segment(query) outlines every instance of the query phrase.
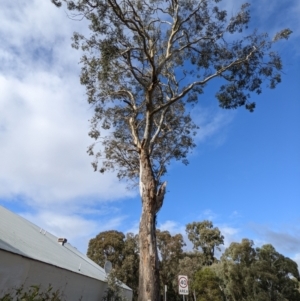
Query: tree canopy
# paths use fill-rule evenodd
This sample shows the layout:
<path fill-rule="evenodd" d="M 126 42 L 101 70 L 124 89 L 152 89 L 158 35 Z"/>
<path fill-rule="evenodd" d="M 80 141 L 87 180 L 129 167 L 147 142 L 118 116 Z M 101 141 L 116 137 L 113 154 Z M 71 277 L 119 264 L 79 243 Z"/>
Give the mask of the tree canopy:
<path fill-rule="evenodd" d="M 190 111 L 202 97 L 205 88 L 210 81 L 217 78 L 221 80 L 219 90 L 216 95 L 220 108 L 233 109 L 243 106 L 252 113 L 256 104 L 249 99 L 252 93 L 260 94 L 265 80 L 270 88 L 274 88 L 281 80 L 282 61 L 279 55 L 271 49 L 274 43 L 281 39 L 287 39 L 292 31 L 285 28 L 270 39 L 267 34 L 255 30 L 251 32 L 247 31 L 250 18 L 249 3 L 242 5 L 240 10 L 230 17 L 217 0 L 50 0 L 59 7 L 65 1 L 69 10 L 89 21 L 90 36 L 74 33 L 72 46 L 83 51 L 82 60 L 81 82 L 86 88 L 88 101 L 94 108 L 94 115 L 91 120 L 91 128 L 89 135 L 96 140 L 88 149 L 88 153 L 96 159 L 92 164 L 95 170 L 102 172 L 115 169 L 119 178 L 139 182 L 142 205 L 139 233 L 140 263 L 139 270 L 139 301 L 158 300 L 159 292 L 159 261 L 156 244 L 156 215 L 162 206 L 166 190 L 166 183 L 162 180 L 172 159 L 188 164 L 187 155 L 195 145 L 194 138 L 198 127 L 191 117 Z M 97 147 L 99 141 L 102 148 Z"/>
<path fill-rule="evenodd" d="M 217 227 L 213 228 L 213 222 L 206 220 L 200 222 L 194 222 L 186 225 L 186 231 L 188 235 L 189 240 L 193 243 L 193 249 L 196 250 L 201 249 L 205 257 L 205 264 L 210 265 L 214 262 L 215 256 L 215 251 L 216 249 L 220 251 L 220 245 L 224 243 L 224 237 L 220 231 Z"/>
<path fill-rule="evenodd" d="M 292 31 L 288 29 L 281 30 L 271 41 L 266 33 L 253 32 L 241 35 L 248 27 L 250 19 L 249 3 L 242 5 L 241 10 L 231 17 L 217 5 L 220 0 L 150 0 L 87 0 L 73 1 L 65 0 L 69 10 L 77 12 L 90 21 L 91 36 L 87 37 L 75 32 L 72 46 L 83 51 L 82 64 L 81 83 L 86 86 L 89 103 L 94 105 L 95 114 L 91 121 L 90 136 L 96 140 L 100 140 L 104 147 L 103 151 L 95 150 L 95 143 L 89 149 L 89 154 L 95 156 L 94 168 L 103 172 L 110 169 L 117 169 L 119 178 L 136 179 L 140 173 L 138 152 L 143 148 L 147 149 L 155 179 L 158 183 L 167 170 L 167 166 L 171 159 L 181 160 L 186 164 L 188 151 L 194 146 L 193 136 L 197 127 L 192 120 L 188 109 L 198 102 L 208 82 L 215 78 L 222 78 L 223 82 L 216 96 L 222 108 L 230 109 L 244 106 L 252 112 L 256 104 L 250 101 L 251 92 L 262 93 L 262 82 L 268 80 L 269 88 L 274 88 L 281 80 L 282 63 L 279 55 L 271 50 L 272 44 L 283 38 L 287 39 Z M 57 6 L 61 5 L 61 1 L 52 0 Z"/>
<path fill-rule="evenodd" d="M 272 245 L 268 244 L 261 247 L 254 248 L 254 242 L 248 239 L 243 239 L 241 243 L 232 243 L 225 251 L 222 255 L 218 265 L 213 267 L 220 279 L 222 279 L 222 285 L 223 291 L 228 300 L 266 301 L 281 300 L 286 300 L 293 301 L 300 300 L 300 294 L 298 289 L 299 273 L 296 262 L 295 262 L 276 251 Z"/>
<path fill-rule="evenodd" d="M 195 276 L 192 287 L 197 295 L 195 296 L 198 296 L 197 301 L 223 301 L 224 299 L 224 295 L 220 287 L 221 282 L 214 271 L 210 268 L 206 267 L 207 268 L 199 269 L 195 275 Z"/>
<path fill-rule="evenodd" d="M 87 256 L 103 268 L 106 260 L 111 262 L 113 266 L 113 276 L 112 281 L 114 277 L 123 282 L 133 289 L 133 300 L 137 300 L 138 275 L 139 265 L 138 236 L 128 232 L 125 236 L 122 232 L 113 230 L 101 232 L 94 238 L 90 239 L 87 252 Z"/>
<path fill-rule="evenodd" d="M 157 247 L 159 255 L 160 285 L 161 283 L 161 294 L 163 295 L 165 285 L 168 285 L 167 298 L 169 300 L 176 300 L 176 293 L 173 284 L 175 278 L 176 280 L 178 273 L 178 266 L 180 261 L 184 255 L 183 247 L 186 245 L 181 234 L 171 235 L 169 231 L 160 231 L 159 228 L 156 232 L 157 240 Z"/>

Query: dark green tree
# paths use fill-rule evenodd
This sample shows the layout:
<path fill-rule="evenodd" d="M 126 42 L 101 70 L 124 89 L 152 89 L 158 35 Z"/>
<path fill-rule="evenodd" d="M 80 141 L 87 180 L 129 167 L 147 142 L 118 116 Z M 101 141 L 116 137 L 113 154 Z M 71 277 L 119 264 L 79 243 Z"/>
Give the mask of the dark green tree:
<path fill-rule="evenodd" d="M 194 222 L 186 225 L 186 231 L 188 235 L 188 239 L 192 242 L 194 251 L 200 249 L 203 253 L 205 259 L 204 264 L 207 265 L 211 265 L 215 260 L 215 250 L 221 250 L 219 246 L 224 243 L 224 237 L 220 231 L 217 227 L 213 227 L 213 222 L 206 220 L 200 222 Z"/>
<path fill-rule="evenodd" d="M 103 267 L 106 260 L 111 261 L 113 268 L 113 275 L 120 281 L 121 281 L 130 287 L 133 291 L 133 301 L 137 301 L 138 283 L 139 259 L 138 236 L 131 233 L 127 233 L 126 236 L 121 232 L 113 230 L 101 232 L 94 238 L 90 240 L 87 253 L 87 256 L 99 265 Z"/>
<path fill-rule="evenodd" d="M 253 241 L 247 239 L 243 239 L 241 243 L 232 243 L 225 251 L 222 255 L 220 261 L 221 269 L 218 270 L 222 274 L 218 276 L 223 280 L 224 286 L 223 290 L 228 300 L 236 301 L 241 300 L 248 300 L 250 301 L 249 297 L 255 296 L 256 298 L 258 291 L 258 284 L 255 280 L 255 272 L 256 252 L 253 246 Z"/>
<path fill-rule="evenodd" d="M 290 259 L 277 252 L 272 245 L 265 245 L 260 248 L 255 249 L 251 240 L 243 239 L 241 243 L 233 243 L 225 251 L 221 257 L 220 263 L 211 267 L 222 281 L 222 289 L 227 299 L 225 300 L 236 301 L 240 300 L 251 301 L 293 301 L 300 300 L 300 294 L 298 288 L 299 273 L 296 263 Z"/>
<path fill-rule="evenodd" d="M 179 260 L 178 273 L 180 275 L 184 275 L 188 276 L 189 283 L 192 287 L 194 278 L 196 272 L 201 269 L 204 265 L 205 259 L 202 253 L 198 252 L 199 251 L 196 251 L 192 252 L 185 252 L 183 258 Z M 174 279 L 174 284 L 178 291 L 178 283 L 177 279 L 178 278 Z"/>
<path fill-rule="evenodd" d="M 224 295 L 221 289 L 221 281 L 213 270 L 207 267 L 203 267 L 205 268 L 199 270 L 195 275 L 192 287 L 195 296 L 197 301 L 223 301 L 225 300 Z"/>
<path fill-rule="evenodd" d="M 160 269 L 161 289 L 161 295 L 164 295 L 164 285 L 167 285 L 167 300 L 176 300 L 178 293 L 176 292 L 177 288 L 177 282 L 174 287 L 174 279 L 177 279 L 179 262 L 183 257 L 183 248 L 185 245 L 183 238 L 181 234 L 177 234 L 173 236 L 167 231 L 161 231 L 158 229 L 156 230 L 157 244 L 158 249 L 160 262 L 159 265 Z"/>
<path fill-rule="evenodd" d="M 257 263 L 256 269 L 258 272 L 257 276 L 259 280 L 261 290 L 263 290 L 267 297 L 265 300 L 286 300 L 293 301 L 300 300 L 300 294 L 298 288 L 297 282 L 295 281 L 300 279 L 299 275 L 299 271 L 296 263 L 292 260 L 277 252 L 273 246 L 269 244 L 263 246 L 260 248 L 256 248 L 257 258 Z"/>
<path fill-rule="evenodd" d="M 138 284 L 139 276 L 138 278 L 139 272 L 139 255 L 138 240 L 138 236 L 131 233 L 127 233 L 125 237 L 124 247 L 123 252 L 124 257 L 121 268 L 118 272 L 118 276 L 120 280 L 129 286 L 133 291 L 133 301 L 136 301 L 138 298 Z"/>
<path fill-rule="evenodd" d="M 242 33 L 248 26 L 250 19 L 249 4 L 244 4 L 239 12 L 228 17 L 226 12 L 218 6 L 219 0 L 56 0 L 50 0 L 59 7 L 64 2 L 75 15 L 86 18 L 90 23 L 91 34 L 87 37 L 75 32 L 73 47 L 83 50 L 82 63 L 81 83 L 86 86 L 88 101 L 94 107 L 95 113 L 91 121 L 90 136 L 103 145 L 100 150 L 95 143 L 89 149 L 89 154 L 95 157 L 94 168 L 103 172 L 107 170 L 118 170 L 118 178 L 137 181 L 139 183 L 142 206 L 139 233 L 140 261 L 139 274 L 139 301 L 159 300 L 159 261 L 157 251 L 155 229 L 156 216 L 163 203 L 166 187 L 163 177 L 171 160 L 179 160 L 186 164 L 189 151 L 195 146 L 193 138 L 197 128 L 190 115 L 189 111 L 201 98 L 204 89 L 210 81 L 217 78 L 221 79 L 220 88 L 216 95 L 221 108 L 232 109 L 244 106 L 250 111 L 254 111 L 255 103 L 249 100 L 252 92 L 261 93 L 263 81 L 267 80 L 270 88 L 274 88 L 281 80 L 280 73 L 282 66 L 280 56 L 270 49 L 274 42 L 290 35 L 291 31 L 287 28 L 281 31 L 271 41 L 268 36 L 257 31 Z"/>
<path fill-rule="evenodd" d="M 113 230 L 101 232 L 94 238 L 90 240 L 88 245 L 87 256 L 100 266 L 104 267 L 105 261 L 107 260 L 113 263 L 115 269 L 119 269 L 122 265 L 124 257 L 124 244 L 125 235 L 121 232 Z"/>

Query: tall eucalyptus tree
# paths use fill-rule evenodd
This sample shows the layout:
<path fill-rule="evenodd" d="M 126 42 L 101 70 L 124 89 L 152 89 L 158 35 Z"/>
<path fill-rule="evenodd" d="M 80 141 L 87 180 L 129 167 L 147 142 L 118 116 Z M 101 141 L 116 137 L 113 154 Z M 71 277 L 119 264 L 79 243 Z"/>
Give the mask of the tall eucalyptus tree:
<path fill-rule="evenodd" d="M 236 15 L 227 18 L 227 12 L 221 9 L 217 0 L 50 0 L 59 7 L 65 1 L 68 9 L 89 20 L 91 33 L 88 37 L 75 32 L 73 39 L 73 47 L 83 50 L 81 83 L 86 86 L 88 102 L 94 106 L 95 113 L 91 121 L 90 136 L 103 145 L 100 151 L 95 143 L 90 147 L 88 153 L 95 157 L 94 168 L 102 172 L 113 169 L 118 171 L 119 179 L 138 180 L 142 204 L 142 211 L 139 232 L 140 261 L 139 280 L 139 301 L 159 300 L 159 270 L 155 231 L 156 215 L 162 206 L 167 184 L 162 180 L 172 159 L 180 160 L 187 165 L 187 154 L 195 145 L 193 138 L 197 128 L 190 115 L 189 109 L 199 101 L 206 85 L 215 78 L 221 78 L 223 82 L 216 96 L 222 108 L 231 109 L 243 106 L 250 111 L 254 110 L 255 104 L 249 100 L 251 92 L 261 93 L 263 81 L 267 79 L 272 89 L 280 82 L 281 59 L 277 53 L 271 51 L 272 44 L 281 38 L 288 38 L 291 31 L 287 29 L 280 31 L 272 41 L 267 35 L 256 32 L 241 34 L 247 27 L 250 19 L 249 4 L 244 4 Z"/>
<path fill-rule="evenodd" d="M 217 227 L 213 227 L 213 222 L 205 220 L 201 222 L 196 222 L 190 223 L 186 225 L 186 232 L 188 236 L 188 239 L 192 242 L 194 250 L 198 250 L 200 247 L 205 259 L 204 264 L 207 265 L 212 265 L 215 260 L 215 250 L 221 251 L 219 246 L 224 243 L 224 237 L 220 231 Z"/>

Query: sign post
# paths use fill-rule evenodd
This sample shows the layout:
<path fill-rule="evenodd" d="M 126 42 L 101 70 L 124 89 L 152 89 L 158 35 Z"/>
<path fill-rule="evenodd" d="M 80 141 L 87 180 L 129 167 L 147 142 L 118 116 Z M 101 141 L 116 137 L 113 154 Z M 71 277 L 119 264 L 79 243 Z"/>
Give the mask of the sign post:
<path fill-rule="evenodd" d="M 179 288 L 178 290 L 180 295 L 183 295 L 183 299 L 185 294 L 186 295 L 190 294 L 189 293 L 188 288 L 188 277 L 184 275 L 179 275 L 178 278 L 178 282 Z"/>
<path fill-rule="evenodd" d="M 164 295 L 165 297 L 164 301 L 167 301 L 167 294 L 166 296 L 167 290 L 167 285 L 165 285 L 164 288 Z"/>

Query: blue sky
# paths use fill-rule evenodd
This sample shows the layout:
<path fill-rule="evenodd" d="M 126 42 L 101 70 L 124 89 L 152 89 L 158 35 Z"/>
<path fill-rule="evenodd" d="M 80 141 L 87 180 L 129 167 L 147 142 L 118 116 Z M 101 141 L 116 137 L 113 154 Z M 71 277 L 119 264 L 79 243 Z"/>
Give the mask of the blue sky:
<path fill-rule="evenodd" d="M 101 231 L 115 229 L 125 232 L 137 231 L 141 206 L 137 191 L 128 191 L 125 184 L 118 182 L 114 174 L 101 175 L 93 172 L 86 149 L 91 142 L 87 134 L 89 127 L 88 119 L 92 116 L 92 109 L 87 105 L 84 88 L 79 83 L 80 53 L 72 48 L 70 39 L 73 31 L 88 33 L 87 23 L 69 20 L 64 9 L 57 9 L 48 0 L 3 0 L 0 14 L 0 204 L 58 236 L 63 236 L 81 251 L 86 252 L 88 240 Z M 199 100 L 199 105 L 193 113 L 200 127 L 197 139 L 197 147 L 189 157 L 190 163 L 187 167 L 175 162 L 170 167 L 167 177 L 168 187 L 164 205 L 158 216 L 158 227 L 176 233 L 184 233 L 185 225 L 190 222 L 208 219 L 221 229 L 227 246 L 233 241 L 239 241 L 245 237 L 253 240 L 257 246 L 266 243 L 272 243 L 277 250 L 300 263 L 300 90 L 300 31 L 299 27 L 300 5 L 299 0 L 281 1 L 251 0 L 252 8 L 252 25 L 273 35 L 280 29 L 287 27 L 294 31 L 289 41 L 278 44 L 277 49 L 282 56 L 284 65 L 283 82 L 274 90 L 264 89 L 262 95 L 251 98 L 258 104 L 255 112 L 251 114 L 244 109 L 226 111 L 219 109 L 214 95 L 218 88 L 217 83 L 210 84 Z M 243 1 L 223 0 L 223 5 L 233 14 Z"/>

